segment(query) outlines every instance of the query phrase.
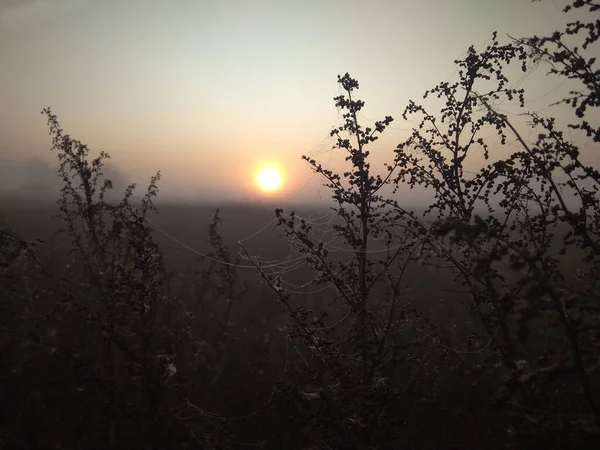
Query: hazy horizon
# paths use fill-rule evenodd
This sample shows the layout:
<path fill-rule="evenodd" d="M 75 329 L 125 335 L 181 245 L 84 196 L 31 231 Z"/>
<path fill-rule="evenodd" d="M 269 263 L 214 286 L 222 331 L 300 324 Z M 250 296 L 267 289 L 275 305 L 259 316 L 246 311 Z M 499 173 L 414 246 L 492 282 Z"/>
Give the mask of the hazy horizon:
<path fill-rule="evenodd" d="M 472 45 L 482 49 L 495 29 L 501 38 L 549 33 L 566 20 L 558 2 L 473 0 L 408 2 L 390 1 L 308 1 L 300 3 L 269 1 L 172 1 L 6 0 L 0 3 L 0 96 L 9 107 L 0 111 L 0 162 L 4 169 L 0 192 L 36 187 L 48 194 L 49 175 L 42 165 L 57 166 L 41 108 L 50 106 L 66 132 L 90 146 L 94 154 L 102 150 L 112 154 L 108 164 L 120 187 L 135 181 L 142 190 L 156 170 L 164 175 L 159 185 L 162 197 L 205 201 L 228 201 L 320 203 L 330 197 L 300 155 L 311 155 L 333 169 L 343 168 L 343 157 L 330 151 L 329 131 L 340 119 L 332 99 L 338 92 L 337 75 L 348 72 L 360 82 L 359 97 L 365 101 L 364 124 L 391 114 L 396 120 L 379 141 L 371 146 L 374 170 L 391 159 L 394 147 L 409 135 L 413 123 L 402 120 L 401 114 L 409 99 L 419 100 L 425 90 L 456 75 L 453 62 Z M 283 170 L 283 187 L 273 195 L 259 191 L 254 180 L 257 168 L 264 163 L 275 164 Z M 526 80 L 531 98 L 564 92 L 541 68 Z M 401 189 L 407 203 L 420 203 L 421 194 Z M 544 106 L 553 96 L 532 104 L 532 108 Z"/>

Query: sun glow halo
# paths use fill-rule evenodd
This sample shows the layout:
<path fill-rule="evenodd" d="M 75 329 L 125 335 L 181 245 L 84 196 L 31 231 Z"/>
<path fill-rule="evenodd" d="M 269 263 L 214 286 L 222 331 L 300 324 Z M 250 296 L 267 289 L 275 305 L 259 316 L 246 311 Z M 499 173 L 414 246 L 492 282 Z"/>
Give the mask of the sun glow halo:
<path fill-rule="evenodd" d="M 268 192 L 272 192 L 277 190 L 281 187 L 282 183 L 282 179 L 281 172 L 276 168 L 272 166 L 264 166 L 259 172 L 257 178 L 257 182 L 259 187 L 264 191 Z"/>

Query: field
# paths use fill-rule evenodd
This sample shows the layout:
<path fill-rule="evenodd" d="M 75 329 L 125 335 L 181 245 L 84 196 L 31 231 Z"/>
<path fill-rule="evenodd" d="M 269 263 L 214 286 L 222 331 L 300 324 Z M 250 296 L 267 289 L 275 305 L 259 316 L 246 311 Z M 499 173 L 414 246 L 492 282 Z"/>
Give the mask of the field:
<path fill-rule="evenodd" d="M 185 398 L 184 408 L 168 416 L 169 444 L 157 448 L 231 448 L 300 449 L 312 441 L 306 435 L 316 424 L 303 418 L 304 402 L 293 402 L 282 386 L 296 382 L 295 371 L 312 362 L 311 350 L 289 337 L 289 318 L 271 290 L 262 282 L 251 262 L 242 257 L 237 263 L 234 296 L 210 290 L 210 280 L 199 281 L 192 272 L 210 266 L 207 231 L 215 205 L 183 204 L 160 204 L 158 213 L 150 216 L 154 239 L 162 251 L 169 278 L 170 301 L 195 314 L 194 330 L 201 339 L 200 364 L 193 367 L 190 361 L 176 362 L 177 372 L 168 386 Z M 399 369 L 404 386 L 384 393 L 394 405 L 394 436 L 377 436 L 378 448 L 486 448 L 496 444 L 513 419 L 491 407 L 493 398 L 488 386 L 476 383 L 464 364 L 471 356 L 456 362 L 450 353 L 425 342 L 409 350 Z M 106 432 L 85 424 L 98 421 L 101 397 L 92 384 L 74 374 L 56 347 L 40 340 L 20 344 L 20 350 L 6 348 L 2 372 L 4 407 L 1 427 L 5 448 L 101 448 Z M 449 271 L 411 263 L 403 277 L 402 303 L 415 305 L 452 343 L 478 330 L 462 290 Z M 273 224 L 274 214 L 272 206 L 227 204 L 220 206 L 221 236 L 234 257 L 240 252 L 239 241 L 251 255 L 259 255 L 263 261 L 285 260 L 291 249 Z M 69 248 L 68 240 L 55 234 L 61 222 L 50 217 L 57 211 L 53 204 L 4 202 L 0 210 L 0 226 L 12 229 L 27 240 L 38 239 L 38 256 L 53 270 L 56 277 L 77 278 L 65 249 Z M 344 309 L 338 304 L 332 304 L 335 290 L 310 282 L 314 275 L 303 266 L 283 274 L 295 305 L 328 312 L 327 324 L 333 325 L 344 319 Z M 332 258 L 343 261 L 348 255 L 329 235 L 333 217 L 326 207 L 297 206 L 298 215 L 315 220 L 315 234 L 336 250 Z M 53 339 L 85 353 L 86 328 L 66 317 L 62 330 L 53 328 Z M 27 314 L 42 314 L 57 300 L 51 296 L 33 296 Z M 139 435 L 120 430 L 123 448 L 137 448 Z M 414 325 L 399 333 L 399 339 L 410 342 L 424 330 Z M 178 377 L 186 377 L 186 367 L 193 376 L 191 388 L 178 385 Z M 372 302 L 385 304 L 384 290 Z M 125 418 L 121 427 L 131 426 Z M 332 433 L 340 424 L 331 424 Z M 166 409 L 172 399 L 165 399 Z"/>

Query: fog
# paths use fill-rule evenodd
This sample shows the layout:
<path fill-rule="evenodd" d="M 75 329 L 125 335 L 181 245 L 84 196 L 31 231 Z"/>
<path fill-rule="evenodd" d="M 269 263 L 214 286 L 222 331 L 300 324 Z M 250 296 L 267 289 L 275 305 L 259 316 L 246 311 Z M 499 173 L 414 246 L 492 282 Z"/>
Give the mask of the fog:
<path fill-rule="evenodd" d="M 550 31 L 564 20 L 554 2 L 460 0 L 453 2 L 434 0 L 424 2 L 358 1 L 257 2 L 180 0 L 171 2 L 149 1 L 24 0 L 0 2 L 0 98 L 5 106 L 0 113 L 1 193 L 48 197 L 59 188 L 51 175 L 56 169 L 56 157 L 48 151 L 51 143 L 41 108 L 51 107 L 65 131 L 88 145 L 93 152 L 105 151 L 111 154 L 110 172 L 118 192 L 126 183 L 135 182 L 142 188 L 156 171 L 162 171 L 161 197 L 204 201 L 281 202 L 320 202 L 329 198 L 300 156 L 311 155 L 335 170 L 344 170 L 343 155 L 330 152 L 329 130 L 341 120 L 332 98 L 339 93 L 336 76 L 348 72 L 360 82 L 359 96 L 367 103 L 360 120 L 367 126 L 389 114 L 396 119 L 383 138 L 371 147 L 373 164 L 380 168 L 393 157 L 392 149 L 409 136 L 414 123 L 400 119 L 409 98 L 419 100 L 424 91 L 442 80 L 456 80 L 454 60 L 464 55 L 470 44 L 482 49 L 495 29 L 504 41 L 507 34 L 519 36 Z M 268 195 L 258 190 L 254 181 L 257 166 L 273 162 L 284 169 L 284 186 L 278 193 Z M 527 80 L 530 98 L 544 97 L 531 108 L 546 106 L 557 92 L 556 80 L 547 79 L 543 68 Z M 402 190 L 408 201 L 418 201 L 421 194 Z M 473 169 L 482 163 L 481 157 L 473 161 Z"/>
<path fill-rule="evenodd" d="M 5 157 L 0 159 L 0 195 L 9 198 L 26 200 L 51 201 L 57 199 L 63 184 L 58 175 L 58 164 L 53 164 L 34 156 L 21 160 Z M 103 170 L 104 175 L 113 182 L 115 193 L 123 190 L 129 182 L 128 178 L 112 164 L 107 164 Z"/>

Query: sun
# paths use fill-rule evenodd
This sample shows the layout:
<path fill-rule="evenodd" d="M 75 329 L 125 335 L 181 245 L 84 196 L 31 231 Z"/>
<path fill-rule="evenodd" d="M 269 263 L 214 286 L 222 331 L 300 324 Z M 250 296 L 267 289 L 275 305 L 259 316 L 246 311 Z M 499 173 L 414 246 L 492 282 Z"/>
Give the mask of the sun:
<path fill-rule="evenodd" d="M 268 192 L 272 192 L 277 191 L 281 187 L 282 183 L 282 176 L 280 171 L 276 168 L 272 166 L 264 166 L 259 172 L 256 180 L 259 186 L 263 191 Z"/>

